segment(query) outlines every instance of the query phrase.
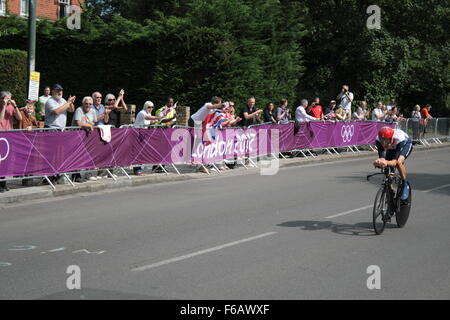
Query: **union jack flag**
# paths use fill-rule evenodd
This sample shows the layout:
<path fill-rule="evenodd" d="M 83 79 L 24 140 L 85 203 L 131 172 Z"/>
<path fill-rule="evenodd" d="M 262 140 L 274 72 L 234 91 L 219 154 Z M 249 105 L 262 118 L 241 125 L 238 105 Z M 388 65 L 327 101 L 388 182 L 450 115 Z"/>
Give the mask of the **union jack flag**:
<path fill-rule="evenodd" d="M 221 129 L 223 122 L 228 121 L 228 115 L 221 111 L 216 111 L 208 115 L 205 119 L 202 124 L 202 143 L 207 146 L 214 142 L 216 138 L 216 130 Z"/>

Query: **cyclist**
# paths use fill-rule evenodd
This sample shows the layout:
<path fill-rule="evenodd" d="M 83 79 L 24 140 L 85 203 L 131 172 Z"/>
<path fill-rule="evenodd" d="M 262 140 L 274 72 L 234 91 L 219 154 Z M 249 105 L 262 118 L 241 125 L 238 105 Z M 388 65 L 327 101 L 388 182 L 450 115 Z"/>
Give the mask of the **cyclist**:
<path fill-rule="evenodd" d="M 404 163 L 411 153 L 413 149 L 411 138 L 403 131 L 399 129 L 394 129 L 390 127 L 382 127 L 379 132 L 376 141 L 376 145 L 378 150 L 379 158 L 373 162 L 375 167 L 385 168 L 386 167 L 396 167 L 399 171 L 402 182 L 401 186 L 402 186 L 401 200 L 406 201 L 409 196 L 409 185 L 406 180 L 406 168 Z M 408 186 L 405 190 L 404 186 Z"/>

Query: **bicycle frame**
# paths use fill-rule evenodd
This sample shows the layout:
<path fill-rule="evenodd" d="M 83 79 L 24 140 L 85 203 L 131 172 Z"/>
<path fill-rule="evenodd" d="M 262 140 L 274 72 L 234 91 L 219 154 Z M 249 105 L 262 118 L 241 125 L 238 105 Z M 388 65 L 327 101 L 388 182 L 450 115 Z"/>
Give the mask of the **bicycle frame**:
<path fill-rule="evenodd" d="M 387 198 L 388 196 L 387 203 L 388 203 L 387 212 L 383 212 L 383 218 L 386 219 L 391 218 L 398 210 L 399 205 L 397 199 L 398 198 L 397 193 L 393 188 L 393 184 L 396 184 L 398 190 L 399 182 L 399 177 L 395 173 L 395 167 L 387 167 L 383 169 L 382 168 L 380 173 L 373 174 L 367 176 L 367 180 L 369 181 L 371 177 L 378 175 L 385 175 L 382 185 L 384 189 L 384 193 Z"/>

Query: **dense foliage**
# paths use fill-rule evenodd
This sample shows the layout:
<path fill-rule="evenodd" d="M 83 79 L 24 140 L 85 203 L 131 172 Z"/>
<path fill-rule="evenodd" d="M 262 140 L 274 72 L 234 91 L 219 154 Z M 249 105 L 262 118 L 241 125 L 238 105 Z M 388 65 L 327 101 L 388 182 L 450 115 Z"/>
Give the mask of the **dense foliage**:
<path fill-rule="evenodd" d="M 234 100 L 242 107 L 248 97 L 255 96 L 260 108 L 267 102 L 288 98 L 293 106 L 302 98 L 321 97 L 323 105 L 335 98 L 342 84 L 349 84 L 357 102 L 366 99 L 372 107 L 378 99 L 386 101 L 395 96 L 402 107 L 409 109 L 415 104 L 433 104 L 433 114 L 448 115 L 450 100 L 450 3 L 437 0 L 377 1 L 382 10 L 380 30 L 370 30 L 365 26 L 369 15 L 366 11 L 371 2 L 366 0 L 168 0 L 87 0 L 82 19 L 82 30 L 70 31 L 62 20 L 55 23 L 38 21 L 37 69 L 41 74 L 43 84 L 61 82 L 68 93 L 84 96 L 95 90 L 117 93 L 122 86 L 127 92 L 127 102 L 140 105 L 148 99 L 162 105 L 167 96 L 174 96 L 180 103 L 197 108 L 215 94 Z M 26 50 L 27 29 L 25 20 L 12 17 L 0 18 L 0 48 L 12 48 Z"/>
<path fill-rule="evenodd" d="M 27 56 L 26 52 L 18 50 L 8 49 L 0 50 L 0 90 L 4 90 L 9 91 L 14 94 L 13 98 L 19 103 L 24 103 L 25 99 L 25 92 L 27 73 L 26 60 L 27 62 Z"/>

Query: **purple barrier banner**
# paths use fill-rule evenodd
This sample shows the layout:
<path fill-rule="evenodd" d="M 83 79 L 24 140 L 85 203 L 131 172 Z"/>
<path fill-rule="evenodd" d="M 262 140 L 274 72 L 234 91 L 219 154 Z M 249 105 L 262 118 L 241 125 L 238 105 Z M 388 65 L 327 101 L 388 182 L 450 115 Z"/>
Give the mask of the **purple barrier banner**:
<path fill-rule="evenodd" d="M 266 125 L 246 129 L 236 128 L 218 130 L 215 141 L 206 147 L 201 140 L 201 130 L 164 128 L 138 129 L 133 128 L 113 129 L 111 142 L 103 143 L 98 128 L 89 134 L 85 131 L 51 132 L 4 131 L 0 133 L 0 177 L 35 175 L 52 175 L 91 169 L 148 164 L 210 163 L 237 157 L 263 155 L 294 150 L 344 146 L 374 144 L 378 130 L 387 123 L 375 122 L 310 122 L 300 124 L 298 130 L 294 129 L 294 124 Z"/>

